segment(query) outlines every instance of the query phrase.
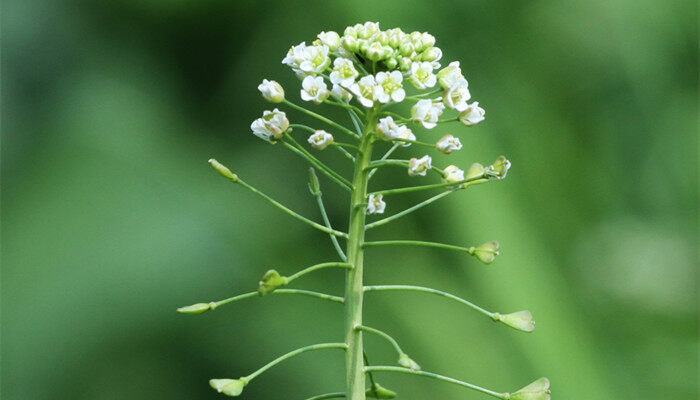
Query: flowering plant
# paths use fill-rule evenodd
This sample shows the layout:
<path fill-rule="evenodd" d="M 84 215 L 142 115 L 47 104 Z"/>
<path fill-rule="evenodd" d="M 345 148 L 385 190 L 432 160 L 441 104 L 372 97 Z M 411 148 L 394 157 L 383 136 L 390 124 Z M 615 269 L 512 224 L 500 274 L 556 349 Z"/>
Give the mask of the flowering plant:
<path fill-rule="evenodd" d="M 262 276 L 258 290 L 215 302 L 199 303 L 178 309 L 180 313 L 199 314 L 229 303 L 256 296 L 287 294 L 304 295 L 344 304 L 345 329 L 343 342 L 315 344 L 289 352 L 250 374 L 236 379 L 211 379 L 210 386 L 224 395 L 238 396 L 251 381 L 276 364 L 303 352 L 333 348 L 343 350 L 346 358 L 346 379 L 344 391 L 316 396 L 309 399 L 347 398 L 353 400 L 394 398 L 398 394 L 377 384 L 374 373 L 395 372 L 427 377 L 459 385 L 501 399 L 526 400 L 546 400 L 550 399 L 549 380 L 542 378 L 513 393 L 493 391 L 467 382 L 425 371 L 405 353 L 393 336 L 364 324 L 362 310 L 365 293 L 376 291 L 418 291 L 454 300 L 483 315 L 519 331 L 532 332 L 536 326 L 529 310 L 505 314 L 489 311 L 455 295 L 426 287 L 403 285 L 364 285 L 363 278 L 365 249 L 378 246 L 423 246 L 453 250 L 471 255 L 486 265 L 494 262 L 500 247 L 497 241 L 466 247 L 439 243 L 403 240 L 365 241 L 366 231 L 391 222 L 460 190 L 483 183 L 505 178 L 511 164 L 503 155 L 487 166 L 475 162 L 465 171 L 454 164 L 439 169 L 428 154 L 406 160 L 388 158 L 398 147 L 421 146 L 449 154 L 462 148 L 460 140 L 452 135 L 446 135 L 433 144 L 418 140 L 409 125 L 432 129 L 441 123 L 457 122 L 471 128 L 483 121 L 485 113 L 477 101 L 470 103 L 471 93 L 457 60 L 441 68 L 442 52 L 431 34 L 418 32 L 406 33 L 397 28 L 381 31 L 378 23 L 367 22 L 346 28 L 342 36 L 335 32 L 321 32 L 311 45 L 303 43 L 292 47 L 282 61 L 301 79 L 300 97 L 304 101 L 341 107 L 347 111 L 352 129 L 288 100 L 280 83 L 265 79 L 258 87 L 265 100 L 287 106 L 323 122 L 325 130 L 290 122 L 285 112 L 275 109 L 266 111 L 250 125 L 253 134 L 270 143 L 280 143 L 311 164 L 309 188 L 319 207 L 323 223 L 315 222 L 293 211 L 241 179 L 225 166 L 213 159 L 209 160 L 212 167 L 225 178 L 249 190 L 289 215 L 327 234 L 338 255 L 338 260 L 319 263 L 286 277 L 271 269 Z M 316 169 L 350 194 L 349 232 L 334 230 L 325 210 Z M 343 297 L 287 287 L 296 279 L 323 268 L 345 268 L 345 292 Z M 432 172 L 440 177 L 440 183 L 372 191 L 368 189 L 370 180 L 377 170 L 389 166 L 405 167 L 409 176 L 422 178 Z M 370 366 L 363 345 L 363 333 L 372 334 L 384 339 L 397 351 L 397 366 Z M 441 190 L 438 194 L 416 205 L 387 217 L 367 223 L 368 215 L 385 213 L 387 206 L 384 197 L 424 190 Z M 301 144 L 296 130 L 310 132 L 307 141 L 314 152 L 332 148 L 353 163 L 353 177 L 348 179 L 332 169 Z M 388 110 L 390 106 L 411 101 L 410 118 Z M 373 151 L 383 142 L 391 143 L 388 149 L 380 159 L 373 159 Z M 440 119 L 447 110 L 457 112 L 454 118 Z M 343 135 L 350 143 L 336 141 L 335 135 Z"/>

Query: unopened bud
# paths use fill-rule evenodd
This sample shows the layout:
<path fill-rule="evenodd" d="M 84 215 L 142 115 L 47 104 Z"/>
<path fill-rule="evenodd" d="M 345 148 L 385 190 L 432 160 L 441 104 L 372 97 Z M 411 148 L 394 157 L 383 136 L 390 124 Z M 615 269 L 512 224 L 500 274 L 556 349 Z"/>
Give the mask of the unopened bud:
<path fill-rule="evenodd" d="M 238 396 L 242 393 L 243 389 L 247 383 L 247 380 L 243 378 L 235 379 L 211 379 L 209 382 L 210 386 L 218 392 L 230 396 L 234 397 Z"/>
<path fill-rule="evenodd" d="M 273 269 L 266 272 L 259 283 L 258 292 L 260 296 L 264 296 L 274 291 L 279 288 L 286 286 L 288 281 L 286 277 L 280 275 L 277 271 Z"/>
<path fill-rule="evenodd" d="M 357 52 L 358 48 L 358 42 L 356 37 L 354 36 L 347 36 L 347 35 L 342 38 L 342 47 L 348 51 L 351 52 Z"/>
<path fill-rule="evenodd" d="M 533 382 L 525 387 L 510 395 L 509 398 L 512 400 L 550 400 L 551 396 L 550 395 L 550 383 L 548 379 L 543 377 Z"/>
<path fill-rule="evenodd" d="M 440 48 L 436 47 L 430 47 L 421 54 L 421 60 L 431 62 L 440 60 L 442 57 L 442 52 Z"/>
<path fill-rule="evenodd" d="M 221 175 L 235 182 L 239 180 L 238 179 L 237 175 L 233 173 L 225 166 L 220 163 L 216 160 L 212 158 L 212 159 L 207 160 L 213 168 Z"/>
<path fill-rule="evenodd" d="M 394 59 L 393 57 L 386 60 L 385 61 L 386 66 L 392 70 L 397 68 L 398 62 L 395 57 Z"/>
<path fill-rule="evenodd" d="M 499 253 L 499 243 L 496 241 L 491 241 L 480 245 L 482 246 L 474 247 L 473 246 L 469 248 L 469 254 L 476 256 L 478 260 L 486 264 L 492 263 L 495 259 L 495 258 Z"/>
<path fill-rule="evenodd" d="M 399 357 L 398 362 L 399 365 L 405 368 L 407 368 L 415 371 L 419 371 L 421 368 L 419 365 L 406 354 L 402 353 Z"/>
<path fill-rule="evenodd" d="M 493 318 L 496 321 L 500 321 L 506 325 L 518 330 L 526 332 L 530 332 L 534 331 L 535 327 L 535 322 L 531 312 L 527 310 L 517 312 L 503 315 L 498 313 L 494 313 Z"/>
<path fill-rule="evenodd" d="M 312 166 L 309 169 L 309 187 L 311 194 L 315 196 L 321 194 L 320 188 L 320 184 L 317 175 L 315 174 L 315 170 Z"/>
<path fill-rule="evenodd" d="M 177 312 L 187 314 L 200 314 L 212 309 L 216 308 L 216 303 L 197 303 L 192 305 L 188 306 L 181 307 L 177 309 Z"/>

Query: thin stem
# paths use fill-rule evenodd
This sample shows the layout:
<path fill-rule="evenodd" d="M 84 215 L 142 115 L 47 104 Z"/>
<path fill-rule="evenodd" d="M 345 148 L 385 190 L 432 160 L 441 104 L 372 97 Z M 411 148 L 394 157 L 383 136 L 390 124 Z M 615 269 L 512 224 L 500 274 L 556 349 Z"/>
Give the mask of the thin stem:
<path fill-rule="evenodd" d="M 332 230 L 332 227 L 323 203 L 322 196 L 322 191 L 318 190 L 312 193 L 316 199 L 322 218 L 326 227 Z M 341 260 L 347 261 L 347 258 L 340 245 L 337 239 L 334 235 L 329 235 L 333 245 Z"/>
<path fill-rule="evenodd" d="M 416 241 L 408 240 L 390 240 L 388 241 L 381 241 L 365 242 L 363 246 L 366 247 L 389 246 L 395 245 L 420 246 L 437 248 L 441 248 L 451 250 L 463 252 L 471 254 L 470 249 L 466 247 L 451 245 L 435 242 Z"/>
<path fill-rule="evenodd" d="M 432 91 L 412 96 L 413 97 L 426 97 L 442 92 L 442 88 L 438 88 Z"/>
<path fill-rule="evenodd" d="M 342 102 L 338 102 L 326 100 L 324 103 L 345 108 L 349 110 L 352 110 L 359 113 L 360 115 L 364 116 L 364 112 L 358 108 L 354 106 Z"/>
<path fill-rule="evenodd" d="M 319 168 L 324 169 L 333 176 L 347 186 L 351 188 L 352 184 L 346 179 L 336 172 L 329 167 L 324 164 L 309 152 L 302 146 L 289 134 L 285 134 L 285 138 L 288 140 L 298 149 L 305 155 L 306 155 L 309 160 L 314 162 Z"/>
<path fill-rule="evenodd" d="M 287 284 L 298 278 L 309 273 L 322 269 L 327 268 L 341 268 L 350 269 L 354 267 L 350 264 L 345 262 L 330 262 L 326 263 L 322 263 L 311 266 L 300 271 L 292 275 L 287 278 Z"/>
<path fill-rule="evenodd" d="M 342 154 L 353 162 L 355 161 L 355 157 L 342 147 L 345 146 L 345 144 L 342 144 L 332 143 L 333 147 L 342 153 Z"/>
<path fill-rule="evenodd" d="M 304 129 L 312 133 L 315 133 L 317 130 L 309 126 L 301 124 L 290 124 L 290 127 L 295 128 L 299 128 Z"/>
<path fill-rule="evenodd" d="M 250 381 L 272 367 L 285 360 L 305 352 L 323 349 L 334 348 L 338 348 L 347 349 L 347 345 L 344 343 L 325 343 L 321 344 L 317 344 L 304 347 L 297 349 L 277 358 L 246 377 L 243 378 L 248 382 Z"/>
<path fill-rule="evenodd" d="M 372 373 L 370 371 L 368 374 L 370 381 L 370 386 L 371 388 L 375 388 L 376 384 Z M 365 351 L 363 351 L 363 357 L 365 365 L 366 366 L 370 366 L 370 363 L 368 359 L 367 355 Z"/>
<path fill-rule="evenodd" d="M 340 303 L 344 303 L 344 298 L 321 293 L 298 289 L 277 289 L 271 293 L 274 294 L 299 294 Z M 252 297 L 259 297 L 259 293 L 255 291 L 231 297 L 218 301 L 210 303 L 212 309 L 216 308 L 223 305 Z"/>
<path fill-rule="evenodd" d="M 291 102 L 285 99 L 284 103 L 295 109 L 304 113 L 320 120 L 348 134 L 356 138 L 360 138 L 357 134 L 337 123 L 321 115 L 306 109 Z"/>
<path fill-rule="evenodd" d="M 408 285 L 376 285 L 372 286 L 364 286 L 364 292 L 379 291 L 415 291 L 433 294 L 451 299 L 467 306 L 493 319 L 495 313 L 490 312 L 464 299 L 446 292 L 430 288 Z"/>
<path fill-rule="evenodd" d="M 372 333 L 381 337 L 390 342 L 390 343 L 394 348 L 397 352 L 400 355 L 404 353 L 395 339 L 388 334 L 380 330 L 366 326 L 358 325 L 355 329 L 361 330 Z"/>
<path fill-rule="evenodd" d="M 409 122 L 412 120 L 409 118 L 407 118 L 400 115 L 396 113 L 388 111 L 382 111 L 382 115 L 393 116 L 391 117 L 397 118 L 403 122 Z"/>
<path fill-rule="evenodd" d="M 285 141 L 281 141 L 283 145 L 307 161 L 312 165 L 318 168 L 321 172 L 346 190 L 351 191 L 351 187 L 347 184 L 340 180 L 329 171 L 325 169 L 323 165 L 316 162 L 311 158 L 301 151 L 295 146 Z"/>
<path fill-rule="evenodd" d="M 359 150 L 359 147 L 352 144 L 345 143 L 339 142 L 333 142 L 332 144 L 336 146 L 350 148 L 355 150 Z"/>
<path fill-rule="evenodd" d="M 378 160 L 382 161 L 385 160 L 397 149 L 402 145 L 400 143 L 396 143 Z M 368 175 L 368 179 L 370 178 L 376 173 L 376 169 L 371 171 L 370 171 Z"/>
<path fill-rule="evenodd" d="M 365 368 L 365 372 L 397 372 L 421 376 L 428 377 L 434 379 L 459 385 L 501 399 L 505 399 L 507 398 L 505 393 L 500 393 L 475 385 L 449 377 L 423 371 L 417 371 L 406 368 L 390 366 L 371 366 Z"/>
<path fill-rule="evenodd" d="M 319 395 L 306 399 L 307 400 L 318 400 L 327 399 L 338 398 L 342 398 L 346 397 L 345 392 L 333 392 L 335 393 L 330 393 Z"/>
<path fill-rule="evenodd" d="M 411 213 L 440 199 L 454 192 L 452 191 L 446 191 L 441 193 L 411 207 L 405 210 L 383 219 L 374 222 L 369 224 L 365 225 L 365 229 L 367 230 L 386 224 Z"/>
<path fill-rule="evenodd" d="M 382 160 L 380 161 L 374 161 L 366 168 L 370 169 L 374 169 L 379 168 L 385 166 L 394 166 L 409 167 L 409 160 Z M 431 166 L 431 170 L 435 171 L 444 177 L 446 173 L 441 169 L 435 166 Z"/>
<path fill-rule="evenodd" d="M 241 180 L 237 179 L 234 183 L 238 183 L 264 199 L 289 215 L 317 229 L 327 233 L 346 238 L 348 238 L 348 234 L 326 227 L 308 219 L 293 211 L 288 208 L 252 186 Z"/>
<path fill-rule="evenodd" d="M 391 189 L 373 192 L 374 195 L 380 194 L 385 195 L 404 193 L 423 190 L 455 186 L 456 187 L 466 183 L 470 183 L 482 179 L 486 179 L 484 174 L 478 176 L 472 177 L 464 180 L 453 182 L 448 182 L 437 184 L 426 185 L 420 186 Z"/>
<path fill-rule="evenodd" d="M 438 120 L 437 123 L 443 123 L 454 122 L 459 121 L 459 117 L 456 117 L 454 118 L 442 120 Z"/>
<path fill-rule="evenodd" d="M 419 145 L 431 148 L 431 149 L 435 149 L 436 147 L 434 144 L 418 141 L 407 139 L 399 138 L 395 138 L 391 141 L 397 142 L 401 142 Z"/>
<path fill-rule="evenodd" d="M 364 125 L 363 125 L 361 120 L 359 116 L 352 110 L 348 110 L 348 113 L 355 128 L 358 135 L 358 136 L 362 136 L 362 130 Z"/>

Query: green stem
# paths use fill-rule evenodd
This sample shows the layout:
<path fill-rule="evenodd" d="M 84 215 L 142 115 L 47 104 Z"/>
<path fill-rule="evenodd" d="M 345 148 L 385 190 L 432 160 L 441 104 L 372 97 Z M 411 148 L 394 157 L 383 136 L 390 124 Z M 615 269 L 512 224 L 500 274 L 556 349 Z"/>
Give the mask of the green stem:
<path fill-rule="evenodd" d="M 364 116 L 364 112 L 358 108 L 354 106 L 340 102 L 338 102 L 326 100 L 324 103 L 345 108 L 349 110 L 352 110 L 360 114 L 360 115 Z"/>
<path fill-rule="evenodd" d="M 332 229 L 332 227 L 323 203 L 322 196 L 322 192 L 319 190 L 312 193 L 316 199 L 324 223 L 327 228 Z M 347 261 L 347 258 L 340 245 L 338 241 L 336 236 L 329 234 L 329 236 L 335 249 L 342 261 Z"/>
<path fill-rule="evenodd" d="M 365 208 L 361 205 L 366 203 L 368 179 L 368 172 L 365 168 L 371 163 L 372 150 L 374 138 L 373 131 L 376 125 L 378 109 L 368 109 L 365 126 L 356 159 L 353 181 L 353 189 L 351 197 L 349 231 L 347 245 L 348 262 L 353 265 L 353 269 L 348 270 L 346 277 L 345 294 L 345 341 L 349 347 L 346 356 L 346 392 L 349 400 L 365 400 L 365 383 L 362 333 L 354 328 L 362 323 L 363 283 L 363 247 L 365 231 Z"/>
<path fill-rule="evenodd" d="M 483 388 L 482 387 L 452 378 L 424 371 L 417 371 L 401 367 L 385 366 L 371 366 L 365 368 L 365 372 L 397 372 L 421 376 L 428 377 L 434 379 L 459 385 L 501 399 L 507 399 L 506 393 L 500 393 Z"/>
<path fill-rule="evenodd" d="M 361 330 L 372 333 L 381 337 L 390 342 L 399 355 L 404 354 L 398 343 L 395 339 L 386 333 L 377 329 L 366 326 L 360 325 L 355 328 Z"/>
<path fill-rule="evenodd" d="M 446 123 L 459 121 L 459 117 L 456 117 L 454 118 L 442 120 L 438 120 L 437 123 Z"/>
<path fill-rule="evenodd" d="M 348 237 L 348 234 L 327 227 L 319 224 L 306 218 L 291 210 L 262 192 L 250 185 L 240 179 L 236 179 L 238 180 L 232 182 L 238 183 L 243 186 L 262 198 L 291 216 L 317 229 L 327 233 L 346 238 Z"/>
<path fill-rule="evenodd" d="M 397 149 L 402 145 L 399 143 L 395 143 L 380 159 L 380 161 L 385 160 Z M 376 169 L 369 172 L 368 179 L 372 177 L 376 171 Z"/>
<path fill-rule="evenodd" d="M 344 178 L 339 174 L 324 164 L 309 152 L 302 146 L 289 134 L 285 134 L 285 138 L 290 141 L 293 146 L 303 153 L 310 162 L 315 163 L 318 168 L 323 170 L 334 177 L 348 187 L 351 188 L 352 184 L 348 180 Z"/>
<path fill-rule="evenodd" d="M 285 99 L 284 103 L 293 108 L 297 110 L 320 120 L 352 136 L 352 137 L 359 138 L 357 134 L 348 129 L 341 125 L 321 115 L 306 109 L 291 102 Z"/>
<path fill-rule="evenodd" d="M 471 308 L 493 319 L 494 317 L 494 313 L 488 311 L 464 299 L 446 292 L 430 288 L 408 285 L 376 285 L 372 286 L 364 286 L 364 292 L 379 291 L 415 291 L 433 294 L 454 300 Z"/>
<path fill-rule="evenodd" d="M 267 370 L 281 362 L 285 360 L 305 352 L 323 349 L 334 348 L 338 348 L 347 349 L 347 345 L 344 343 L 325 343 L 321 344 L 317 344 L 304 347 L 297 349 L 277 358 L 259 369 L 251 374 L 243 378 L 248 382 L 249 382 Z"/>
<path fill-rule="evenodd" d="M 366 225 L 365 228 L 367 230 L 380 226 L 393 221 L 419 209 L 436 201 L 454 192 L 452 191 L 446 191 L 441 193 L 398 213 L 383 219 L 374 222 Z"/>
<path fill-rule="evenodd" d="M 409 122 L 412 120 L 409 118 L 404 117 L 399 114 L 393 112 L 387 111 L 383 111 L 382 114 L 383 115 L 391 116 L 395 118 L 397 118 L 403 122 Z"/>
<path fill-rule="evenodd" d="M 271 293 L 274 294 L 299 294 L 340 303 L 344 303 L 344 299 L 341 297 L 299 289 L 277 289 Z M 222 300 L 210 303 L 212 309 L 216 308 L 223 305 L 252 297 L 259 297 L 259 293 L 256 291 L 235 296 Z"/>
<path fill-rule="evenodd" d="M 319 395 L 306 399 L 307 400 L 320 400 L 325 399 L 340 398 L 344 398 L 345 396 L 345 392 L 333 392 L 335 393 L 330 393 Z"/>
<path fill-rule="evenodd" d="M 389 246 L 393 245 L 422 246 L 427 247 L 440 248 L 457 251 L 464 252 L 471 254 L 470 248 L 452 245 L 445 244 L 436 242 L 414 241 L 410 240 L 391 240 L 387 241 L 381 241 L 365 242 L 363 247 Z"/>
<path fill-rule="evenodd" d="M 295 128 L 300 128 L 308 131 L 312 133 L 315 133 L 317 130 L 313 128 L 306 125 L 300 124 L 290 124 L 290 127 Z"/>
<path fill-rule="evenodd" d="M 434 144 L 418 141 L 408 139 L 396 138 L 395 138 L 391 141 L 398 142 L 402 142 L 419 145 L 433 149 L 437 148 Z"/>
<path fill-rule="evenodd" d="M 484 174 L 460 181 L 443 183 L 411 187 L 392 189 L 378 191 L 371 193 L 376 195 L 378 194 L 387 195 L 404 193 L 423 190 L 427 190 L 431 189 L 448 187 L 457 186 L 467 183 L 467 184 L 481 179 L 486 179 Z"/>
<path fill-rule="evenodd" d="M 310 158 L 296 147 L 290 144 L 285 141 L 281 141 L 283 145 L 307 161 L 312 165 L 318 168 L 321 172 L 346 190 L 351 191 L 351 188 L 345 183 L 337 178 L 331 173 L 327 170 L 321 165 L 317 163 Z"/>
<path fill-rule="evenodd" d="M 300 271 L 292 275 L 287 278 L 287 284 L 298 278 L 309 273 L 322 269 L 327 268 L 343 268 L 350 269 L 353 267 L 351 264 L 344 262 L 330 262 L 326 263 L 322 263 L 311 266 Z"/>
<path fill-rule="evenodd" d="M 344 144 L 332 143 L 332 146 L 339 151 L 347 158 L 350 159 L 354 164 L 355 158 L 353 155 L 342 147 L 346 145 Z"/>
<path fill-rule="evenodd" d="M 418 98 L 431 96 L 431 95 L 439 93 L 443 91 L 441 88 L 439 88 L 428 92 L 424 93 L 413 96 L 411 97 L 418 97 Z"/>

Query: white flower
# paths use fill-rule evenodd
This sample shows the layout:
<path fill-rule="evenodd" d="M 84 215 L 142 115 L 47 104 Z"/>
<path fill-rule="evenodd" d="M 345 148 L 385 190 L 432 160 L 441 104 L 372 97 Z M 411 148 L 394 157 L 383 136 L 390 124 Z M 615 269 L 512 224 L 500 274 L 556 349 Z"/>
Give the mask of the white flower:
<path fill-rule="evenodd" d="M 353 97 L 351 93 L 341 86 L 336 84 L 334 84 L 332 88 L 331 93 L 343 101 L 349 102 L 352 98 Z"/>
<path fill-rule="evenodd" d="M 355 68 L 352 61 L 345 58 L 339 57 L 334 60 L 333 65 L 334 65 L 333 70 L 330 75 L 330 81 L 335 85 L 340 85 L 344 87 L 349 87 L 353 85 L 355 81 L 359 74 Z"/>
<path fill-rule="evenodd" d="M 264 99 L 270 102 L 274 103 L 278 103 L 282 102 L 285 98 L 285 94 L 283 88 L 278 82 L 265 79 L 263 79 L 262 83 L 258 87 L 258 89 L 261 93 Z"/>
<path fill-rule="evenodd" d="M 400 127 L 396 124 L 391 116 L 389 116 L 379 120 L 379 122 L 376 127 L 376 131 L 379 138 L 388 141 L 390 141 L 399 137 L 399 131 Z"/>
<path fill-rule="evenodd" d="M 437 124 L 439 116 L 441 115 L 445 107 L 442 103 L 433 103 L 433 101 L 428 99 L 420 100 L 412 107 L 411 112 L 412 120 L 417 123 L 417 122 L 421 122 L 426 129 L 433 129 Z"/>
<path fill-rule="evenodd" d="M 447 108 L 454 109 L 461 112 L 465 110 L 470 106 L 466 103 L 471 97 L 468 87 L 468 82 L 464 79 L 459 79 L 448 89 L 444 91 L 443 102 Z"/>
<path fill-rule="evenodd" d="M 322 77 L 306 76 L 302 82 L 301 98 L 305 101 L 312 101 L 317 104 L 321 103 L 329 97 L 330 93 L 327 88 L 327 86 Z"/>
<path fill-rule="evenodd" d="M 441 152 L 445 154 L 449 154 L 454 151 L 459 150 L 463 147 L 459 139 L 450 134 L 449 134 L 442 137 L 436 144 L 436 149 Z"/>
<path fill-rule="evenodd" d="M 379 31 L 379 22 L 371 22 L 367 21 L 362 25 L 359 24 L 355 25 L 356 30 L 359 37 L 363 39 L 367 39 Z"/>
<path fill-rule="evenodd" d="M 408 140 L 415 141 L 416 139 L 415 135 L 412 133 L 411 129 L 408 128 L 404 125 L 400 126 L 399 125 L 398 134 L 398 138 Z M 411 143 L 409 142 L 400 142 L 402 147 L 407 147 L 411 145 Z"/>
<path fill-rule="evenodd" d="M 410 75 L 410 79 L 416 88 L 421 89 L 431 88 L 436 84 L 437 80 L 436 76 L 433 73 L 433 65 L 429 62 L 415 62 L 411 64 Z"/>
<path fill-rule="evenodd" d="M 273 111 L 264 110 L 263 117 L 255 120 L 251 125 L 251 129 L 256 136 L 273 144 L 278 139 L 282 138 L 289 127 L 289 122 L 284 112 L 280 112 L 276 107 Z"/>
<path fill-rule="evenodd" d="M 312 147 L 318 150 L 323 150 L 332 143 L 334 139 L 331 134 L 323 130 L 317 130 L 313 134 L 309 136 L 308 141 Z"/>
<path fill-rule="evenodd" d="M 388 57 L 393 50 L 389 47 L 384 45 L 378 41 L 372 41 L 368 46 L 366 52 L 367 58 L 373 61 L 379 61 Z"/>
<path fill-rule="evenodd" d="M 325 45 L 316 46 L 318 45 L 307 46 L 303 41 L 300 45 L 294 46 L 288 51 L 287 55 L 282 61 L 282 63 L 290 66 L 293 70 L 299 74 L 314 75 L 321 73 L 330 65 L 331 60 L 329 56 L 329 47 Z"/>
<path fill-rule="evenodd" d="M 454 61 L 444 68 L 437 73 L 437 78 L 439 83 L 443 89 L 448 89 L 454 85 L 457 81 L 464 78 L 462 74 L 459 61 Z"/>
<path fill-rule="evenodd" d="M 305 41 L 296 46 L 292 46 L 285 57 L 282 61 L 282 63 L 292 67 L 295 71 L 299 71 L 299 67 L 300 63 L 304 61 L 305 57 L 305 52 L 306 46 Z"/>
<path fill-rule="evenodd" d="M 340 46 L 340 37 L 338 33 L 334 31 L 330 31 L 326 32 L 325 31 L 318 34 L 318 37 L 322 44 L 328 46 L 331 51 L 337 51 Z"/>
<path fill-rule="evenodd" d="M 511 166 L 511 162 L 504 156 L 499 156 L 493 164 L 486 168 L 484 172 L 487 176 L 492 177 L 498 179 L 503 179 L 506 177 L 509 170 Z"/>
<path fill-rule="evenodd" d="M 468 105 L 468 107 L 459 114 L 459 118 L 460 122 L 466 126 L 470 127 L 475 125 L 479 123 L 485 119 L 485 110 L 480 107 L 478 102 L 473 102 L 472 104 Z"/>
<path fill-rule="evenodd" d="M 430 47 L 421 54 L 421 60 L 430 62 L 433 69 L 439 68 L 440 64 L 438 62 L 442 57 L 443 54 L 441 49 L 437 47 Z"/>
<path fill-rule="evenodd" d="M 459 182 L 465 180 L 464 171 L 454 165 L 449 165 L 444 169 L 445 175 L 442 181 L 445 183 L 452 183 Z M 448 187 L 448 189 L 453 190 L 464 187 L 464 184 L 460 184 L 462 185 Z"/>
<path fill-rule="evenodd" d="M 384 98 L 378 98 L 380 102 L 387 103 L 389 98 L 396 103 L 403 101 L 406 95 L 405 91 L 402 86 L 403 76 L 400 71 L 394 71 L 390 72 L 379 72 L 376 76 L 376 82 L 383 88 Z"/>
<path fill-rule="evenodd" d="M 376 99 L 377 85 L 374 76 L 370 75 L 362 78 L 357 83 L 353 84 L 350 88 L 353 93 L 358 97 L 358 101 L 364 106 L 369 108 L 373 106 Z M 383 91 L 381 87 L 378 88 Z"/>
<path fill-rule="evenodd" d="M 385 210 L 386 204 L 382 199 L 383 195 L 381 194 L 373 195 L 375 194 L 369 194 L 368 202 L 366 210 L 366 214 L 383 214 Z"/>
<path fill-rule="evenodd" d="M 425 176 L 427 172 L 431 168 L 432 164 L 432 158 L 428 154 L 419 159 L 417 158 L 412 158 L 409 160 L 408 171 L 409 176 L 417 176 L 415 175 Z"/>

